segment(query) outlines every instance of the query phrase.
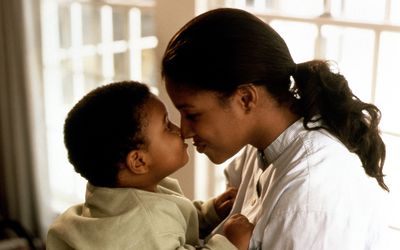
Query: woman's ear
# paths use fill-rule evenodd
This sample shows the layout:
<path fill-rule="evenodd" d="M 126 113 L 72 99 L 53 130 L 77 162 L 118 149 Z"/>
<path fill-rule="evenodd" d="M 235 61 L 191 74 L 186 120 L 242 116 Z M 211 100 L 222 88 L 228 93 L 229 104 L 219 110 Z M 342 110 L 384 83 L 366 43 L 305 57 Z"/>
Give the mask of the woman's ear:
<path fill-rule="evenodd" d="M 126 158 L 126 165 L 129 170 L 130 171 L 135 174 L 138 175 L 146 174 L 149 171 L 147 157 L 146 153 L 142 150 L 133 150 L 128 153 L 128 154 Z"/>
<path fill-rule="evenodd" d="M 250 112 L 257 104 L 258 98 L 258 90 L 255 85 L 250 83 L 251 84 L 243 84 L 239 86 L 238 87 L 236 93 L 237 96 L 240 104 L 242 106 L 246 113 Z"/>

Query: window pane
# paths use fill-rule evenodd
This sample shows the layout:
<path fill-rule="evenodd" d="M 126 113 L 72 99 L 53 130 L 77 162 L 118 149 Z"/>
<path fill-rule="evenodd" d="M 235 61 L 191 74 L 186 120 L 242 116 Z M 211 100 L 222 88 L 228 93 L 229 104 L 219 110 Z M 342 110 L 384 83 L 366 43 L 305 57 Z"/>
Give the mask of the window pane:
<path fill-rule="evenodd" d="M 383 21 L 385 16 L 385 5 L 386 1 L 374 0 L 349 0 L 344 2 L 342 17 L 353 19 L 369 21 Z"/>
<path fill-rule="evenodd" d="M 157 60 L 155 52 L 155 50 L 153 49 L 142 50 L 142 81 L 153 86 L 157 86 L 157 72 L 156 67 L 153 66 L 157 64 Z"/>
<path fill-rule="evenodd" d="M 86 93 L 95 88 L 104 83 L 104 78 L 101 71 L 102 67 L 101 63 L 102 57 L 98 54 L 94 54 L 96 55 L 86 56 L 83 58 L 84 72 L 84 85 L 83 90 L 84 88 L 84 93 Z"/>
<path fill-rule="evenodd" d="M 61 81 L 62 87 L 61 89 L 63 98 L 63 105 L 69 105 L 74 102 L 74 98 L 73 81 L 73 75 L 74 73 L 72 67 L 72 63 L 70 59 L 65 59 L 60 62 L 61 77 Z M 52 83 L 56 85 L 56 82 Z"/>
<path fill-rule="evenodd" d="M 292 56 L 295 62 L 298 63 L 314 59 L 314 52 L 315 42 L 317 35 L 317 27 L 313 24 L 309 24 L 293 22 L 279 21 L 273 21 L 269 24 L 282 36 L 286 42 L 290 50 Z M 298 38 L 301 37 L 301 39 Z"/>
<path fill-rule="evenodd" d="M 346 77 L 353 92 L 357 96 L 362 100 L 366 102 L 371 102 L 372 73 L 374 45 L 374 32 L 368 30 L 364 30 L 351 28 L 344 28 L 332 26 L 323 26 L 321 31 L 325 42 L 325 59 L 333 60 L 338 63 L 340 72 Z"/>
<path fill-rule="evenodd" d="M 223 0 L 209 0 L 208 3 L 208 8 L 211 9 L 222 7 L 229 7 L 227 6 L 233 2 L 232 0 L 231 1 Z"/>
<path fill-rule="evenodd" d="M 120 53 L 114 54 L 115 75 L 114 79 L 117 81 L 127 80 L 127 76 L 129 76 L 129 53 L 127 52 L 123 53 Z"/>
<path fill-rule="evenodd" d="M 141 36 L 143 37 L 148 36 L 153 36 L 156 34 L 155 27 L 155 12 L 143 11 L 141 16 L 142 28 Z"/>
<path fill-rule="evenodd" d="M 95 44 L 99 43 L 101 39 L 100 20 L 100 11 L 97 5 L 83 4 L 82 7 L 82 26 L 83 44 Z"/>
<path fill-rule="evenodd" d="M 114 41 L 123 40 L 128 40 L 129 31 L 128 28 L 128 15 L 129 11 L 125 8 L 119 8 L 113 7 L 113 31 Z"/>
<path fill-rule="evenodd" d="M 400 24 L 400 0 L 392 0 L 391 3 L 391 9 L 390 20 L 395 23 Z"/>
<path fill-rule="evenodd" d="M 58 8 L 59 24 L 58 22 L 59 27 L 60 47 L 63 48 L 69 48 L 71 45 L 71 25 L 70 14 L 70 10 L 69 6 L 65 5 L 59 5 Z"/>
<path fill-rule="evenodd" d="M 400 134 L 400 126 L 399 109 L 400 105 L 399 90 L 400 90 L 399 83 L 399 72 L 398 61 L 400 57 L 400 50 L 399 46 L 400 42 L 400 33 L 383 32 L 381 38 L 380 54 L 378 68 L 378 74 L 376 98 L 376 102 L 382 113 L 382 129 L 394 133 Z"/>
<path fill-rule="evenodd" d="M 270 1 L 274 3 L 272 4 L 273 10 L 283 14 L 288 14 L 298 16 L 298 15 L 303 16 L 317 16 L 322 14 L 324 9 L 323 8 L 323 0 L 304 0 L 300 1 L 296 0 L 282 0 L 278 1 Z"/>

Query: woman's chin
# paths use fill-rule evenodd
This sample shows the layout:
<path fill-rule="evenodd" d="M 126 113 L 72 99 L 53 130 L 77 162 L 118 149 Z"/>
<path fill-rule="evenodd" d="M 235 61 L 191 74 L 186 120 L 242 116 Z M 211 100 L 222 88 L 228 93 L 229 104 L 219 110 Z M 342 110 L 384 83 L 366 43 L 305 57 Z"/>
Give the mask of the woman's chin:
<path fill-rule="evenodd" d="M 217 165 L 220 164 L 224 163 L 228 158 L 229 157 L 221 157 L 220 155 L 212 154 L 214 153 L 204 152 L 212 163 L 217 164 Z"/>

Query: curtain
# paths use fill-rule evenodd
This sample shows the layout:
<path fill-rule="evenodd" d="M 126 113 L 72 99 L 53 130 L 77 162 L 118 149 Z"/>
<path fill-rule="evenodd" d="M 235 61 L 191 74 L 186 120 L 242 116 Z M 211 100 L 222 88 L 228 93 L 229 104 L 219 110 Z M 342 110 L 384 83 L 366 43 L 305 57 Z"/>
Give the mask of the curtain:
<path fill-rule="evenodd" d="M 39 32 L 39 0 L 26 1 L 22 0 L 0 0 L 0 7 L 0 205 L 1 218 L 17 220 L 34 235 L 43 235 L 45 229 L 41 227 L 43 214 L 46 209 L 40 209 L 47 206 L 43 204 L 41 197 L 42 187 L 38 182 L 46 173 L 37 167 L 44 158 L 36 152 L 44 151 L 45 139 L 41 133 L 32 133 L 32 131 L 41 131 L 36 127 L 44 125 L 43 113 L 40 100 L 44 99 L 36 97 L 41 95 L 40 80 L 40 52 L 38 36 Z"/>

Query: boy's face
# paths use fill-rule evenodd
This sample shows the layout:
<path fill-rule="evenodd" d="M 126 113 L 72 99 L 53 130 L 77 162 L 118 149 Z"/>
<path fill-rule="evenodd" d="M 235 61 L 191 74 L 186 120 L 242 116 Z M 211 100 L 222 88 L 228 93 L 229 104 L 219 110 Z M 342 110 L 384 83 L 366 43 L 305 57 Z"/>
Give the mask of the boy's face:
<path fill-rule="evenodd" d="M 167 112 L 164 105 L 156 96 L 152 96 L 146 106 L 146 114 L 148 122 L 144 130 L 145 136 L 147 140 L 147 145 L 146 152 L 150 160 L 148 165 L 150 172 L 155 179 L 154 180 L 158 181 L 166 177 L 185 165 L 188 161 L 189 157 L 187 151 L 188 145 L 184 143 L 179 127 L 169 121 Z"/>

